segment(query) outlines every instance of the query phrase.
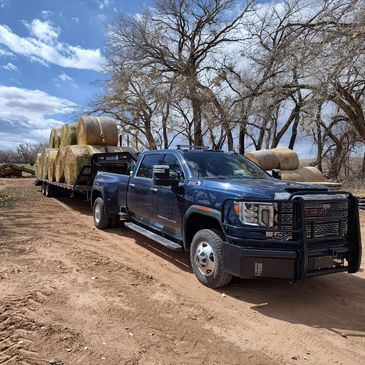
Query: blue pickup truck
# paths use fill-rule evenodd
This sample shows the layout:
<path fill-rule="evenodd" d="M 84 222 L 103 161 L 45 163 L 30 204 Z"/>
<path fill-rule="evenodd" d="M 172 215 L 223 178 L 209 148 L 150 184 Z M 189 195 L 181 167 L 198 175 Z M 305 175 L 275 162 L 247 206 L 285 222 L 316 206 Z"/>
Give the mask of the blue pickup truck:
<path fill-rule="evenodd" d="M 243 278 L 280 278 L 297 281 L 308 277 L 346 271 L 353 274 L 359 270 L 361 258 L 361 242 L 357 201 L 351 194 L 332 190 L 328 188 L 284 181 L 274 178 L 251 161 L 236 153 L 182 147 L 175 150 L 148 151 L 140 154 L 132 164 L 130 159 L 122 169 L 123 173 L 101 171 L 96 174 L 91 193 L 94 222 L 97 228 L 103 229 L 121 222 L 127 227 L 144 235 L 173 250 L 189 251 L 192 268 L 198 280 L 208 287 L 215 288 L 226 286 L 234 275 Z"/>

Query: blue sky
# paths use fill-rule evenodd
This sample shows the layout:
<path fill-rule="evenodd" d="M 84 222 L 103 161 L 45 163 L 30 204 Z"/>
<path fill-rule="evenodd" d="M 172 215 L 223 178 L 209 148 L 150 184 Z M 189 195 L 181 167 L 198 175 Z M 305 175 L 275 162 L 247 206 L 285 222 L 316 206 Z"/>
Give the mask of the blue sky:
<path fill-rule="evenodd" d="M 95 81 L 103 79 L 102 65 L 104 61 L 107 26 L 121 13 L 136 13 L 149 4 L 151 0 L 138 1 L 116 0 L 64 0 L 60 1 L 32 0 L 0 0 L 0 149 L 13 149 L 21 142 L 46 142 L 51 127 L 58 127 L 64 122 L 72 122 L 73 115 L 98 93 L 98 87 Z"/>

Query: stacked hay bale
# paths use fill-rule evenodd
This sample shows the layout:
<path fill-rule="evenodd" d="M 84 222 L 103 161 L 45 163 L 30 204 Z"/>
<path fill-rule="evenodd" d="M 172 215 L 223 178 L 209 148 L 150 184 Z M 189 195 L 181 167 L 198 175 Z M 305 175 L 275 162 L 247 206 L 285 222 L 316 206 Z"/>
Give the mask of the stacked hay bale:
<path fill-rule="evenodd" d="M 78 124 L 65 124 L 61 129 L 52 129 L 49 142 L 49 148 L 47 148 L 38 156 L 36 168 L 38 178 L 47 179 L 61 183 L 75 184 L 78 176 L 81 171 L 83 166 L 90 165 L 92 156 L 96 153 L 111 152 L 121 152 L 125 149 L 117 147 L 118 141 L 118 132 L 116 124 L 114 120 L 110 118 L 100 118 L 88 116 L 82 116 Z"/>
<path fill-rule="evenodd" d="M 325 182 L 326 180 L 320 171 L 315 167 L 300 167 L 298 156 L 296 152 L 288 148 L 276 148 L 269 150 L 265 150 L 255 151 L 245 154 L 245 156 L 271 174 L 272 169 L 281 169 L 281 176 L 283 180 L 302 182 Z"/>

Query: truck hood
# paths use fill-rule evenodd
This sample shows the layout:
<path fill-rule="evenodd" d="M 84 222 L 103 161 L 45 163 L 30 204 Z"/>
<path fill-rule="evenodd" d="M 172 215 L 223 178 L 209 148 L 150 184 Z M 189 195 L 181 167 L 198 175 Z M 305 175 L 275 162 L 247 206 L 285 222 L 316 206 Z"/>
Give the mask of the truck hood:
<path fill-rule="evenodd" d="M 262 198 L 274 198 L 275 193 L 293 193 L 299 191 L 309 190 L 322 191 L 327 192 L 329 189 L 322 186 L 312 185 L 304 183 L 292 182 L 273 179 L 249 179 L 242 178 L 238 179 L 233 179 L 229 180 L 225 179 L 201 179 L 201 186 L 203 189 L 214 190 L 229 195 L 233 195 L 239 197 Z"/>

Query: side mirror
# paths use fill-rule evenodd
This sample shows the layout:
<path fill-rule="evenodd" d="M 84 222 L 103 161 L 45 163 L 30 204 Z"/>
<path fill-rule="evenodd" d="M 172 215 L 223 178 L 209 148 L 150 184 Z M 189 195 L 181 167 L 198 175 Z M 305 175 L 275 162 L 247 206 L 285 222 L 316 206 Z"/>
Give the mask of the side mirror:
<path fill-rule="evenodd" d="M 153 184 L 156 185 L 165 186 L 169 186 L 173 187 L 178 185 L 178 182 L 175 177 L 171 177 L 170 174 L 170 170 L 169 166 L 165 165 L 155 165 L 153 168 Z"/>
<path fill-rule="evenodd" d="M 272 176 L 273 178 L 281 180 L 281 170 L 279 169 L 272 169 Z"/>

